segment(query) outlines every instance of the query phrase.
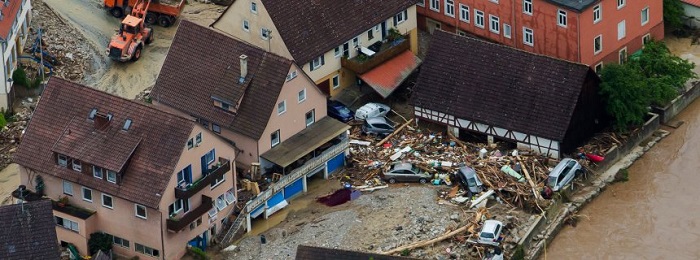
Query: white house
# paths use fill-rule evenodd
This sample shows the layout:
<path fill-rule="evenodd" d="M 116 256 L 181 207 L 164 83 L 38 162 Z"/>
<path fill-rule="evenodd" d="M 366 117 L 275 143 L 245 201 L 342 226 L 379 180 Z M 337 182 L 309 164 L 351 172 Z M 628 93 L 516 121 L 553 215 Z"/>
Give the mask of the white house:
<path fill-rule="evenodd" d="M 12 75 L 18 64 L 18 57 L 21 55 L 28 36 L 28 27 L 31 20 L 31 4 L 30 0 L 4 0 L 0 2 L 0 41 L 2 44 L 2 50 L 1 54 L 3 70 L 2 76 L 0 76 L 2 87 L 0 87 L 0 109 L 7 110 L 12 102 Z"/>

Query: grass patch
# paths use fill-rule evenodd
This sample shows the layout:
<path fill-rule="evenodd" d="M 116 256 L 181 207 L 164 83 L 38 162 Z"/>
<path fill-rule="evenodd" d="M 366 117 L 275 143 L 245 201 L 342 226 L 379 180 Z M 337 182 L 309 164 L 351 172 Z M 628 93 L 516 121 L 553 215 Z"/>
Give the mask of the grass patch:
<path fill-rule="evenodd" d="M 628 169 L 624 168 L 626 169 L 621 169 L 616 173 L 614 178 L 614 182 L 625 182 L 629 180 L 629 173 Z"/>

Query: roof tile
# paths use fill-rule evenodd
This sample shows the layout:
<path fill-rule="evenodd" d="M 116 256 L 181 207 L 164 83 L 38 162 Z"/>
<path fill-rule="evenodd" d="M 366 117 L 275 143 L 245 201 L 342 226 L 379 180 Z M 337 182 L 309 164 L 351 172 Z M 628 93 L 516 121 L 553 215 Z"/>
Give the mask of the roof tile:
<path fill-rule="evenodd" d="M 0 259 L 59 259 L 60 255 L 52 210 L 52 203 L 48 200 L 40 200 L 38 201 L 4 206 L 0 206 L 0 236 Z"/>

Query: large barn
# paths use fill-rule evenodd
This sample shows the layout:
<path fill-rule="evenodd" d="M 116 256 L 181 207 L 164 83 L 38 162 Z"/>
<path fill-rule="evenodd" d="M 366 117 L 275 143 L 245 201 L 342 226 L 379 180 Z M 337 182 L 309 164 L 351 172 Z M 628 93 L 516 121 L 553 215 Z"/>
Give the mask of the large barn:
<path fill-rule="evenodd" d="M 447 125 L 448 129 L 457 135 L 469 132 L 492 139 L 507 141 L 517 144 L 518 148 L 531 150 L 558 159 L 562 154 L 571 152 L 584 141 L 604 126 L 605 115 L 603 102 L 598 94 L 600 79 L 589 66 L 535 54 L 505 46 L 437 30 L 433 36 L 414 90 L 412 102 L 417 120 L 425 120 Z"/>

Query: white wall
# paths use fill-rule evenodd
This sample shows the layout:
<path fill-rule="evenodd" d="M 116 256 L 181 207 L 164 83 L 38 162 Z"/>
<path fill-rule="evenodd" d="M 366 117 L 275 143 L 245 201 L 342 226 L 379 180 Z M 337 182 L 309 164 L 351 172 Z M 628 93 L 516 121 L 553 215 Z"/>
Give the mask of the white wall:
<path fill-rule="evenodd" d="M 22 33 L 24 34 L 20 40 L 22 43 L 26 43 L 29 24 L 31 21 L 31 4 L 30 0 L 24 0 L 20 13 L 16 18 L 16 24 L 11 31 L 11 35 L 5 44 L 3 44 L 2 55 L 2 65 L 3 69 L 0 78 L 0 82 L 4 83 L 0 85 L 0 109 L 7 109 L 9 106 L 8 102 L 9 102 L 8 95 L 12 87 L 12 83 L 7 81 L 11 78 L 13 70 L 17 68 L 18 51 L 21 53 L 23 46 L 16 46 L 16 38 Z"/>

